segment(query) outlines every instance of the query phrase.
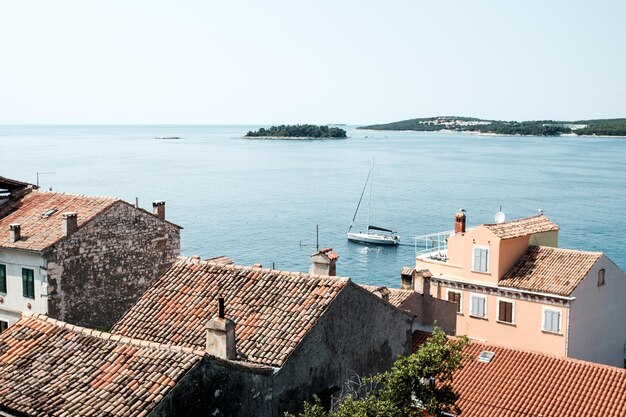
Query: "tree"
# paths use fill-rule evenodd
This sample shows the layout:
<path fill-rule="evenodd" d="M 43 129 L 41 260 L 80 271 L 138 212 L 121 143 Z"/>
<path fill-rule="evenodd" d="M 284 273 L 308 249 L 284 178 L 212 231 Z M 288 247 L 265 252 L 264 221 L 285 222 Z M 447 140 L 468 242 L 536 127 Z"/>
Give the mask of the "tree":
<path fill-rule="evenodd" d="M 415 353 L 397 360 L 389 371 L 363 379 L 364 384 L 359 384 L 360 392 L 351 392 L 340 398 L 335 410 L 325 411 L 316 397 L 313 403 L 306 403 L 303 412 L 298 417 L 404 417 L 441 416 L 445 413 L 452 413 L 458 415 L 460 411 L 456 404 L 459 397 L 452 384 L 454 372 L 462 368 L 462 361 L 467 358 L 462 349 L 470 342 L 466 337 L 450 339 L 437 326 L 432 335 Z M 296 417 L 288 414 L 287 417 Z"/>

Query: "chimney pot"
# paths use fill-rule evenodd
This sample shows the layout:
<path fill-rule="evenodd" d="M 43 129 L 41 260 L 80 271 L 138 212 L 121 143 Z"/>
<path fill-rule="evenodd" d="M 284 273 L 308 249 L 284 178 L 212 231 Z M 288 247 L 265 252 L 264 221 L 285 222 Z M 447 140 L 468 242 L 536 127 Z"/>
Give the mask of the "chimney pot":
<path fill-rule="evenodd" d="M 62 230 L 64 237 L 68 237 L 77 231 L 78 227 L 77 220 L 77 212 L 66 212 L 62 214 Z"/>
<path fill-rule="evenodd" d="M 466 231 L 466 219 L 465 210 L 461 208 L 455 215 L 455 226 L 454 230 L 455 234 L 460 233 L 465 233 Z"/>
<path fill-rule="evenodd" d="M 152 202 L 153 206 L 153 213 L 157 218 L 161 220 L 165 220 L 165 201 L 163 200 L 157 200 L 159 201 L 154 201 Z"/>
<path fill-rule="evenodd" d="M 10 241 L 12 242 L 16 242 L 20 240 L 21 238 L 21 225 L 16 223 L 9 225 L 10 233 Z"/>

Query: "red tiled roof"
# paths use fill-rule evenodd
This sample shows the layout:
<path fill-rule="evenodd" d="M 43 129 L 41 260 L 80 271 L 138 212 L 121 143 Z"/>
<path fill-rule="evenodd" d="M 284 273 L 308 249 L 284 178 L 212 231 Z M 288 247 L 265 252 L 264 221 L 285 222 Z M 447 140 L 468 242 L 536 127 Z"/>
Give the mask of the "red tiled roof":
<path fill-rule="evenodd" d="M 472 342 L 465 350 L 473 358 L 465 361 L 463 369 L 455 372 L 453 386 L 460 394 L 458 404 L 462 417 L 525 417 L 532 416 L 555 417 L 626 417 L 626 370 L 614 367 L 542 354 Z M 483 351 L 496 352 L 489 363 L 479 362 L 476 358 Z M 414 352 L 416 339 L 423 339 L 424 334 L 413 334 Z"/>
<path fill-rule="evenodd" d="M 120 200 L 115 198 L 83 196 L 50 192 L 32 192 L 24 197 L 18 204 L 18 209 L 0 220 L 0 247 L 41 251 L 56 243 L 64 237 L 62 230 L 62 212 L 76 212 L 79 228 L 99 214 Z M 14 223 L 21 224 L 21 239 L 16 242 L 9 241 L 9 225 Z M 57 210 L 47 217 L 42 215 L 46 212 L 53 209 Z"/>
<path fill-rule="evenodd" d="M 524 255 L 498 283 L 499 287 L 505 287 L 569 296 L 586 276 L 602 254 L 597 252 L 587 252 L 539 246 L 530 246 Z"/>
<path fill-rule="evenodd" d="M 113 332 L 132 337 L 197 348 L 205 348 L 205 324 L 217 313 L 217 297 L 225 297 L 226 316 L 236 322 L 236 341 L 237 349 L 247 361 L 272 366 L 281 366 L 305 335 L 348 282 L 349 278 L 342 278 L 230 265 L 182 257 L 150 288 L 138 302 L 113 328 Z"/>
<path fill-rule="evenodd" d="M 411 296 L 415 294 L 415 291 L 392 288 L 389 288 L 385 286 L 380 286 L 364 285 L 359 285 L 369 291 L 373 293 L 381 293 L 388 296 L 388 302 L 396 307 L 401 308 L 402 304 L 408 300 Z"/>
<path fill-rule="evenodd" d="M 539 233 L 559 230 L 558 226 L 547 218 L 543 213 L 538 214 L 538 215 L 506 222 L 493 224 L 485 224 L 483 225 L 491 231 L 497 236 L 502 239 L 507 239 Z"/>
<path fill-rule="evenodd" d="M 0 408 L 25 415 L 93 416 L 146 416 L 171 390 L 190 368 L 200 361 L 204 352 L 195 352 L 190 349 L 175 348 L 126 338 L 66 324 L 40 315 L 24 317 L 0 335 Z"/>

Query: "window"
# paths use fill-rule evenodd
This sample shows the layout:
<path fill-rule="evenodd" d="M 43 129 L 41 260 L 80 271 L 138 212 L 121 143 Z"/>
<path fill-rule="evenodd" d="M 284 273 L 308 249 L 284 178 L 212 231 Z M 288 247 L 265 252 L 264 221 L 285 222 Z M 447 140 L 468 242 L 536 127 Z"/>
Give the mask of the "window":
<path fill-rule="evenodd" d="M 0 320 L 0 333 L 4 332 L 7 328 L 8 328 L 9 324 L 7 321 Z"/>
<path fill-rule="evenodd" d="M 461 293 L 456 291 L 448 290 L 447 297 L 448 301 L 452 302 L 457 303 L 457 313 L 462 313 L 461 302 Z"/>
<path fill-rule="evenodd" d="M 474 251 L 473 266 L 473 271 L 480 272 L 488 272 L 489 268 L 488 267 L 489 256 L 488 255 L 488 248 L 475 246 L 473 250 Z"/>
<path fill-rule="evenodd" d="M 605 284 L 605 269 L 600 269 L 598 272 L 598 281 L 597 285 L 600 286 L 606 285 Z"/>
<path fill-rule="evenodd" d="M 6 265 L 0 264 L 0 293 L 7 293 L 6 269 Z"/>
<path fill-rule="evenodd" d="M 486 318 L 486 301 L 487 301 L 485 296 L 475 295 L 472 294 L 470 297 L 470 316 L 481 318 Z"/>
<path fill-rule="evenodd" d="M 34 270 L 25 268 L 22 268 L 23 297 L 35 299 L 34 290 Z"/>
<path fill-rule="evenodd" d="M 506 323 L 514 323 L 514 305 L 512 301 L 498 300 L 498 321 Z"/>
<path fill-rule="evenodd" d="M 561 333 L 561 311 L 557 309 L 553 309 L 544 307 L 543 312 L 543 321 L 542 330 L 547 332 L 556 333 Z"/>

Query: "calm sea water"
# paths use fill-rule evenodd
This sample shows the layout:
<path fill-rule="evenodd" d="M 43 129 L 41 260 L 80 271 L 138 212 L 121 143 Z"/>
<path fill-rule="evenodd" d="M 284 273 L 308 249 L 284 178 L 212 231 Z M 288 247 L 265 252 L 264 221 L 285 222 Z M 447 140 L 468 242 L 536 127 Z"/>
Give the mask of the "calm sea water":
<path fill-rule="evenodd" d="M 318 224 L 320 247 L 332 246 L 340 255 L 338 273 L 361 283 L 398 286 L 401 267 L 414 265 L 413 236 L 452 229 L 454 213 L 461 207 L 467 210 L 469 226 L 492 221 L 500 206 L 509 219 L 532 215 L 541 209 L 560 226 L 560 247 L 604 252 L 619 266 L 626 270 L 626 221 L 626 139 L 561 137 L 557 138 L 476 136 L 461 134 L 427 134 L 411 132 L 377 132 L 348 129 L 349 139 L 333 141 L 276 141 L 239 139 L 245 132 L 260 126 L 0 126 L 0 175 L 35 183 L 37 172 L 55 172 L 39 175 L 42 187 L 74 193 L 117 196 L 151 210 L 151 200 L 165 199 L 167 218 L 182 226 L 182 254 L 206 257 L 229 255 L 237 264 L 250 265 L 256 263 L 287 270 L 307 271 L 315 245 Z M 347 242 L 345 237 L 373 157 L 375 161 L 372 224 L 398 229 L 404 245 L 396 248 L 370 247 Z M 357 216 L 357 227 L 366 225 L 367 207 L 365 203 Z M 181 140 L 155 140 L 154 136 L 181 135 Z"/>

